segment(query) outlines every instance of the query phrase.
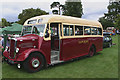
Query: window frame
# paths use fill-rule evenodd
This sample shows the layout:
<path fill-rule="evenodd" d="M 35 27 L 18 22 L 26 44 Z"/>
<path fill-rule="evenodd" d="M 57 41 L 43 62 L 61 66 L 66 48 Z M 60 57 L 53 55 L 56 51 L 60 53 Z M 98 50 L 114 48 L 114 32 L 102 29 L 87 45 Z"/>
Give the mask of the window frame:
<path fill-rule="evenodd" d="M 102 28 L 97 28 L 97 35 L 103 35 L 103 33 Z M 101 34 L 98 34 L 98 29 L 101 29 Z"/>
<path fill-rule="evenodd" d="M 62 39 L 67 38 L 65 39 L 70 38 L 74 38 L 87 37 L 93 37 L 91 36 L 96 37 L 94 36 L 99 37 L 103 37 L 102 33 L 103 34 L 102 32 L 101 35 L 98 35 L 98 32 L 97 35 L 92 35 L 92 33 L 89 34 L 91 35 L 84 35 L 85 31 L 84 29 L 85 27 L 89 27 L 90 28 L 90 32 L 91 32 L 91 28 L 97 28 L 97 31 L 99 27 L 101 30 L 104 28 L 97 26 L 85 25 L 77 24 L 63 23 L 58 23 L 59 27 L 59 35 L 60 39 Z M 82 25 L 83 29 L 83 35 L 75 35 L 75 26 L 80 26 L 81 27 Z M 69 27 L 69 36 L 64 36 L 63 25 L 68 25 Z M 70 26 L 73 26 L 73 29 L 74 33 L 73 31 L 74 35 L 70 35 L 71 31 L 70 33 Z M 52 40 L 50 39 L 50 35 L 49 33 L 49 38 L 43 40 Z M 49 30 L 50 28 L 50 24 L 53 22 L 49 23 Z M 46 30 L 46 29 L 45 28 L 45 30 Z"/>
<path fill-rule="evenodd" d="M 91 35 L 99 35 L 97 34 L 98 28 L 96 27 L 91 27 Z M 96 28 L 97 30 L 96 29 L 96 34 L 92 34 L 92 28 Z"/>
<path fill-rule="evenodd" d="M 84 35 L 86 36 L 91 35 L 92 35 L 91 30 L 91 26 L 84 26 Z M 86 27 L 90 28 L 90 34 L 87 34 L 85 35 L 85 29 Z"/>
<path fill-rule="evenodd" d="M 75 29 L 74 33 L 76 30 L 76 26 L 81 27 L 82 27 L 82 34 L 76 35 L 75 33 L 75 36 L 83 36 L 84 34 L 84 26 L 79 25 L 75 25 Z"/>
<path fill-rule="evenodd" d="M 75 36 L 75 28 L 74 30 L 75 26 L 71 24 L 64 24 L 63 22 L 62 26 L 62 30 L 63 34 L 62 33 L 63 36 L 61 37 L 70 37 L 73 36 L 71 37 Z M 65 36 L 64 33 L 64 29 L 63 31 L 64 25 L 67 25 L 69 28 L 69 35 Z M 70 30 L 71 32 L 70 27 L 71 25 L 73 28 L 73 35 L 71 35 L 71 34 Z"/>

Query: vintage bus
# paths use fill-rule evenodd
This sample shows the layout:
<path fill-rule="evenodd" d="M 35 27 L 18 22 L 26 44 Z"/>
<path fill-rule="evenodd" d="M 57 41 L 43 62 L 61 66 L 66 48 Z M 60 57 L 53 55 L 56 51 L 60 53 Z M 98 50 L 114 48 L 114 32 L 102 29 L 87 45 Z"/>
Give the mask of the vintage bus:
<path fill-rule="evenodd" d="M 103 30 L 102 26 L 99 22 L 95 21 L 87 20 L 84 19 L 67 16 L 55 15 L 41 15 L 43 16 L 39 16 L 31 18 L 25 21 L 23 29 L 21 35 L 22 33 L 22 36 L 18 38 L 11 38 L 10 47 L 6 47 L 6 49 L 3 54 L 5 58 L 6 61 L 10 64 L 17 64 L 18 67 L 22 67 L 29 72 L 36 72 L 40 70 L 46 66 L 47 65 L 49 65 L 63 62 L 82 56 L 89 55 L 87 56 L 92 56 L 96 53 L 103 50 Z"/>

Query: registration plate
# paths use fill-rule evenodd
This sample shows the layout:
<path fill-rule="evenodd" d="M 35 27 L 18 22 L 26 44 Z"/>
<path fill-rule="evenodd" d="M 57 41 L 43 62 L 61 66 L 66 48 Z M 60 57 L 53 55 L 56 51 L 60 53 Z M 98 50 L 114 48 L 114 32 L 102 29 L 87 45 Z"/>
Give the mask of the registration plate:
<path fill-rule="evenodd" d="M 10 60 L 8 60 L 8 62 L 14 64 L 14 61 Z"/>

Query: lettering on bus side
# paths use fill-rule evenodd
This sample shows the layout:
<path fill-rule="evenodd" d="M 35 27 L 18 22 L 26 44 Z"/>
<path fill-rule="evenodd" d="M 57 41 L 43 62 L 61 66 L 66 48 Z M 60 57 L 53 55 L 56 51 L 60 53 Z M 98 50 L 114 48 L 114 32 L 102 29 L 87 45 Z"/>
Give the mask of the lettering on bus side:
<path fill-rule="evenodd" d="M 88 40 L 83 40 L 85 41 L 78 41 L 78 44 L 87 43 L 88 43 Z"/>

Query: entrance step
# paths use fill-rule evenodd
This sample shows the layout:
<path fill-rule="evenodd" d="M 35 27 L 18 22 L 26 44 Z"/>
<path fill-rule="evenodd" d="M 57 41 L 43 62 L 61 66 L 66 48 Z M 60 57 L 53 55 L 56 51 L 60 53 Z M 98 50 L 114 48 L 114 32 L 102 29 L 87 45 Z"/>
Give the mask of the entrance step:
<path fill-rule="evenodd" d="M 59 61 L 59 56 L 60 58 L 59 51 L 53 50 L 51 52 L 51 63 L 53 64 L 54 63 L 58 63 Z"/>
<path fill-rule="evenodd" d="M 52 61 L 51 64 L 52 65 L 59 63 L 65 62 L 63 61 Z"/>

